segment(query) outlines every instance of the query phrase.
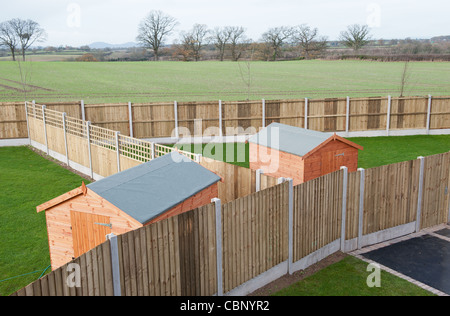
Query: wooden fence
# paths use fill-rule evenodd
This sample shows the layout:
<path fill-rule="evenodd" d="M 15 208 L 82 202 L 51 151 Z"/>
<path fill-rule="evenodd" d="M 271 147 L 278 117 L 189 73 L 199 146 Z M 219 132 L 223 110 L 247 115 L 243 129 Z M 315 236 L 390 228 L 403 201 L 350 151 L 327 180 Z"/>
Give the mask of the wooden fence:
<path fill-rule="evenodd" d="M 19 296 L 64 295 L 71 296 L 80 295 L 196 295 L 244 295 L 283 275 L 303 269 L 337 251 L 348 251 L 394 238 L 449 221 L 450 152 L 415 160 L 356 172 L 348 174 L 346 168 L 339 171 L 294 187 L 289 181 L 224 204 L 219 201 L 192 211 L 113 238 L 103 244 L 14 294 Z"/>
<path fill-rule="evenodd" d="M 358 135 L 362 132 L 368 132 L 374 135 L 385 135 L 407 130 L 412 133 L 429 133 L 429 131 L 450 129 L 450 96 L 430 97 L 404 97 L 336 98 L 322 99 L 239 101 L 149 103 L 142 104 L 130 103 L 88 105 L 83 102 L 59 103 L 46 103 L 47 109 L 66 113 L 70 117 L 88 121 L 97 126 L 117 131 L 124 135 L 141 139 L 207 135 L 215 136 L 253 134 L 269 124 L 275 122 L 325 132 L 336 132 L 351 135 Z M 1 103 L 0 108 L 0 139 L 13 138 L 27 138 L 25 111 L 23 103 Z"/>
<path fill-rule="evenodd" d="M 170 147 L 122 135 L 115 131 L 93 125 L 82 120 L 69 117 L 63 113 L 48 109 L 44 106 L 28 103 L 26 109 L 30 139 L 33 146 L 45 152 L 56 159 L 81 172 L 97 180 L 128 169 L 169 153 L 176 150 L 191 159 L 199 163 L 221 177 L 223 181 L 219 183 L 219 198 L 225 203 L 277 184 L 278 179 L 269 176 L 259 175 L 256 171 L 212 159 L 204 158 L 200 155 Z M 257 182 L 261 183 L 257 189 Z"/>

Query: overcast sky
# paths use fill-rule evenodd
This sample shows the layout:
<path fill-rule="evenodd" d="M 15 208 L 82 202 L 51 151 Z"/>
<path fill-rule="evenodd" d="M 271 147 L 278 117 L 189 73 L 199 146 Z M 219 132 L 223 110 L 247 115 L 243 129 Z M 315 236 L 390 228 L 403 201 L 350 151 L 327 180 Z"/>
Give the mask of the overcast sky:
<path fill-rule="evenodd" d="M 149 1 L 139 0 L 81 0 L 77 1 L 55 0 L 17 0 L 13 1 L 2 1 L 0 12 L 0 22 L 14 18 L 31 19 L 39 23 L 48 32 L 48 40 L 40 45 L 63 45 L 80 46 L 100 41 L 115 44 L 135 41 L 139 22 L 152 10 L 160 10 L 176 18 L 179 23 L 173 36 L 169 40 L 170 44 L 180 30 L 188 30 L 196 23 L 206 24 L 211 28 L 230 25 L 242 26 L 246 28 L 248 37 L 257 40 L 268 28 L 278 26 L 292 26 L 305 23 L 311 26 L 319 28 L 320 33 L 332 40 L 337 39 L 341 31 L 351 24 L 369 24 L 373 37 L 377 39 L 410 38 L 428 38 L 441 35 L 450 35 L 450 0 L 385 0 L 375 1 L 357 0 L 334 1 L 322 0 L 310 1 L 288 0 L 169 0 L 153 0 Z"/>

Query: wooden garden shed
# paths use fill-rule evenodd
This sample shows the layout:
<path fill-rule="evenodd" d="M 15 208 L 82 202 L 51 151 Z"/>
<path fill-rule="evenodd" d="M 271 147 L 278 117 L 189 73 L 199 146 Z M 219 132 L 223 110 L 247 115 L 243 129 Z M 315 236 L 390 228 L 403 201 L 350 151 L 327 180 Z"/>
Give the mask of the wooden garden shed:
<path fill-rule="evenodd" d="M 97 246 L 106 240 L 106 235 L 113 233 L 119 235 L 169 217 L 174 216 L 210 203 L 212 199 L 218 197 L 218 183 L 222 179 L 214 173 L 176 152 L 164 156 L 88 185 L 84 185 L 37 207 L 39 213 L 45 210 L 52 270 L 57 268 Z"/>
<path fill-rule="evenodd" d="M 363 150 L 363 147 L 335 134 L 319 132 L 277 123 L 273 123 L 249 139 L 250 163 L 250 168 L 254 170 L 262 169 L 264 174 L 276 177 L 292 178 L 295 185 L 308 181 L 339 170 L 341 166 L 347 166 L 350 172 L 357 171 L 358 165 L 358 156 L 359 150 Z"/>

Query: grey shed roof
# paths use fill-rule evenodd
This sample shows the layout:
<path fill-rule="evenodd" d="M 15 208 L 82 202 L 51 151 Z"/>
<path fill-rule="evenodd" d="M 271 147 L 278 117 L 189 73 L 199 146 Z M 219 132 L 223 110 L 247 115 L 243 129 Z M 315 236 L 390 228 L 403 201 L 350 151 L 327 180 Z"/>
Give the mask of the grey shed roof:
<path fill-rule="evenodd" d="M 253 136 L 249 139 L 249 142 L 299 156 L 303 156 L 330 138 L 333 134 L 314 131 L 282 124 L 278 123 L 273 123 L 266 128 L 265 128 L 257 134 Z"/>
<path fill-rule="evenodd" d="M 177 152 L 174 152 L 151 161 L 103 179 L 88 185 L 87 187 L 138 221 L 144 225 L 171 209 L 177 205 L 221 180 L 219 176 Z"/>

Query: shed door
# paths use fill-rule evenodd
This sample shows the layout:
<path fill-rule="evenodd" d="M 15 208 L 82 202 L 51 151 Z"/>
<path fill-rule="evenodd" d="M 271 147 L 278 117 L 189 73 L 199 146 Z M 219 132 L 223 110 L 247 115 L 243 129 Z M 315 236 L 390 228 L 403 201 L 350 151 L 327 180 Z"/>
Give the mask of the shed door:
<path fill-rule="evenodd" d="M 349 154 L 345 149 L 341 149 L 339 150 L 324 152 L 322 155 L 322 175 L 326 175 L 333 172 L 340 170 L 340 166 L 345 166 L 345 156 Z"/>
<path fill-rule="evenodd" d="M 110 222 L 110 218 L 109 217 L 79 212 L 71 211 L 71 216 L 72 232 L 74 252 L 74 258 L 78 257 L 106 241 L 106 235 L 111 234 Z"/>

